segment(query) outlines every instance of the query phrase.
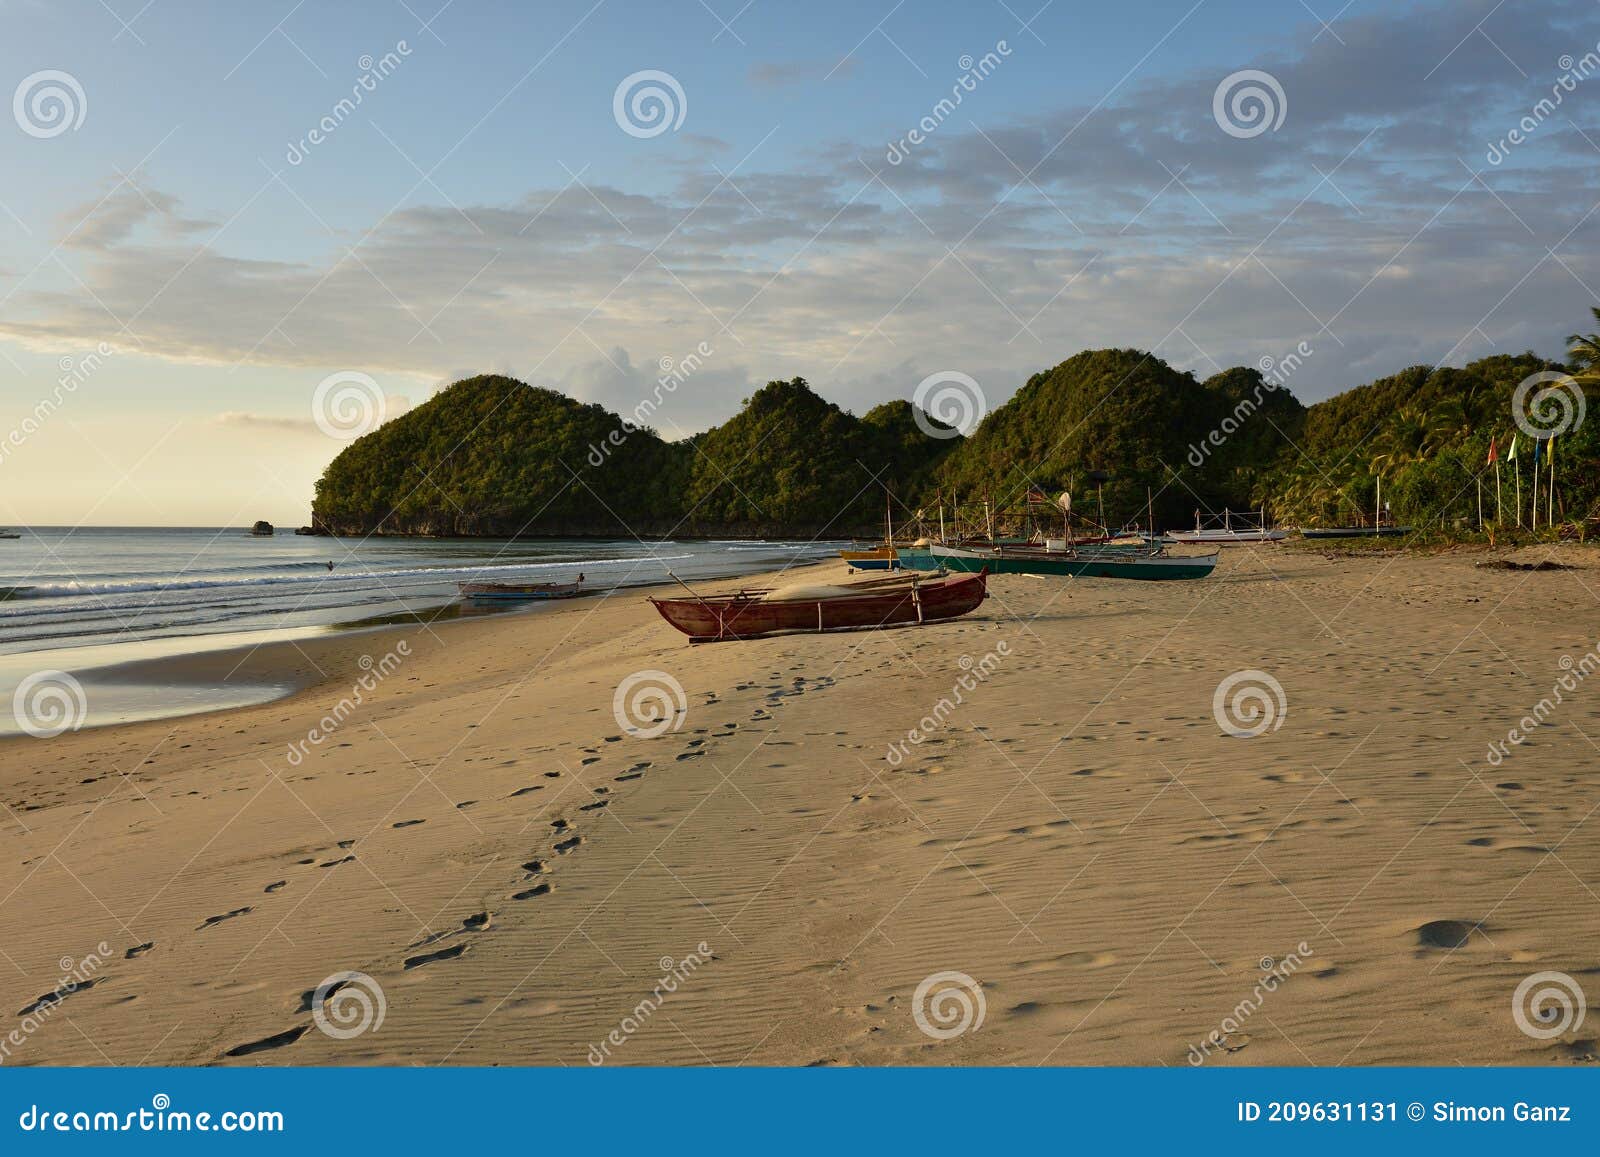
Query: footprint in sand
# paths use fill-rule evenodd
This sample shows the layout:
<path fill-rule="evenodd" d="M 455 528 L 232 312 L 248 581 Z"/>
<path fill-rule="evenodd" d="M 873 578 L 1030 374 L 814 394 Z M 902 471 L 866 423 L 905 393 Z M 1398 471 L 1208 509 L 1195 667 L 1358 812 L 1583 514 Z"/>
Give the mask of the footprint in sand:
<path fill-rule="evenodd" d="M 545 869 L 545 865 L 543 861 L 537 859 L 533 859 L 521 865 L 522 870 L 530 875 L 542 873 Z"/>
<path fill-rule="evenodd" d="M 1548 847 L 1521 841 L 1504 839 L 1496 837 L 1477 837 L 1466 841 L 1467 846 L 1487 848 L 1494 850 L 1528 853 L 1533 854 L 1546 854 L 1550 851 Z"/>
<path fill-rule="evenodd" d="M 155 942 L 151 941 L 140 944 L 129 948 L 125 950 L 124 959 L 130 960 L 142 955 L 155 947 Z"/>
<path fill-rule="evenodd" d="M 607 799 L 600 799 L 588 804 L 582 805 L 577 810 L 584 812 L 599 810 L 608 806 L 610 801 Z"/>
<path fill-rule="evenodd" d="M 533 785 L 513 791 L 508 798 L 515 798 L 529 794 L 536 791 L 543 790 L 543 785 Z"/>
<path fill-rule="evenodd" d="M 355 861 L 356 857 L 352 854 L 339 859 L 327 861 L 320 864 L 318 866 L 325 869 Z"/>
<path fill-rule="evenodd" d="M 513 894 L 510 899 L 517 901 L 525 900 L 548 894 L 552 891 L 552 885 L 547 882 L 541 882 L 533 887 Z"/>
<path fill-rule="evenodd" d="M 492 920 L 492 915 L 489 911 L 485 910 L 464 918 L 462 922 L 464 929 L 471 931 L 481 931 L 490 927 Z"/>
<path fill-rule="evenodd" d="M 207 917 L 195 931 L 200 931 L 225 921 L 249 913 L 254 909 L 250 906 L 245 906 L 221 914 Z"/>
<path fill-rule="evenodd" d="M 16 1015 L 23 1017 L 64 1001 L 67 997 L 90 988 L 107 978 L 101 976 L 79 982 L 70 989 L 64 987 L 52 990 L 42 995 L 19 1011 Z"/>
<path fill-rule="evenodd" d="M 551 828 L 558 832 L 567 830 L 570 826 L 570 822 L 565 819 L 558 818 L 550 822 Z"/>
<path fill-rule="evenodd" d="M 570 838 L 559 842 L 553 845 L 554 851 L 558 854 L 565 855 L 580 845 L 585 839 L 580 835 L 575 835 Z"/>
<path fill-rule="evenodd" d="M 236 1046 L 223 1053 L 223 1057 L 240 1057 L 287 1046 L 295 1042 L 309 1029 L 309 1025 L 301 1025 L 261 1039 Z"/>
<path fill-rule="evenodd" d="M 453 959 L 460 957 L 468 950 L 469 946 L 463 943 L 447 948 L 406 958 L 403 963 L 403 969 L 408 970 L 442 960 Z"/>
<path fill-rule="evenodd" d="M 423 824 L 427 820 L 418 818 L 420 819 L 411 819 L 397 822 L 391 825 L 393 829 L 401 829 Z"/>
<path fill-rule="evenodd" d="M 1426 923 L 1415 929 L 1419 946 L 1426 948 L 1452 949 L 1465 947 L 1474 932 L 1482 934 L 1483 924 L 1454 920 L 1439 920 Z"/>

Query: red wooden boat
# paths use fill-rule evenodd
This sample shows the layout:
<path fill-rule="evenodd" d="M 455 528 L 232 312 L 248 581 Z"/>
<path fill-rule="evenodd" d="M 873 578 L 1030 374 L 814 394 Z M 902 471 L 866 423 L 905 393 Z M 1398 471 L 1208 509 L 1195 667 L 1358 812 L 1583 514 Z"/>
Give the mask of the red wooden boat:
<path fill-rule="evenodd" d="M 976 609 L 986 596 L 987 569 L 974 574 L 953 574 L 927 578 L 916 575 L 833 586 L 791 588 L 787 590 L 744 590 L 729 594 L 651 600 L 661 616 L 695 642 L 755 638 L 778 633 L 873 629 L 954 618 Z"/>

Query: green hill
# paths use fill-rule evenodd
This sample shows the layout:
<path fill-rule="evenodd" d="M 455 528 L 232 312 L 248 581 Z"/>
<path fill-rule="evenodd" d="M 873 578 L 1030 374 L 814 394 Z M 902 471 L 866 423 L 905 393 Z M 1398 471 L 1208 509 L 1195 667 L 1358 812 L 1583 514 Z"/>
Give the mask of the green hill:
<path fill-rule="evenodd" d="M 497 375 L 466 379 L 343 449 L 317 484 L 313 523 L 332 532 L 438 535 L 657 535 L 844 537 L 881 530 L 887 486 L 896 497 L 896 520 L 941 501 L 1017 503 L 1029 487 L 1074 493 L 1080 512 L 1092 513 L 1096 476 L 1103 473 L 1105 512 L 1111 523 L 1144 518 L 1148 491 L 1161 526 L 1187 525 L 1194 510 L 1249 509 L 1265 504 L 1276 520 L 1301 525 L 1344 524 L 1372 511 L 1379 477 L 1397 520 L 1448 531 L 1476 521 L 1478 484 L 1491 436 L 1506 450 L 1514 391 L 1531 373 L 1564 368 L 1533 355 L 1500 355 L 1457 368 L 1413 367 L 1307 407 L 1253 367 L 1233 367 L 1202 382 L 1144 351 L 1088 350 L 1030 379 L 965 438 L 902 401 L 883 403 L 859 418 L 818 396 L 803 379 L 768 382 L 727 422 L 679 443 L 666 443 L 649 429 L 631 429 L 609 410 Z M 1558 515 L 1584 516 L 1600 503 L 1600 421 L 1572 429 L 1559 441 Z M 1600 364 L 1600 336 L 1592 358 L 1577 357 L 1585 378 Z M 1531 470 L 1531 445 L 1524 441 L 1523 470 Z"/>

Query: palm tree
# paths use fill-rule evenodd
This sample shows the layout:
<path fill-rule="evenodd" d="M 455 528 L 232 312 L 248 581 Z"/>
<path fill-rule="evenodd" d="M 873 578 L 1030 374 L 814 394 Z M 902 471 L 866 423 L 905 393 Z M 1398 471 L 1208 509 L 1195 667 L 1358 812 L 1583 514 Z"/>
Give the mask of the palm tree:
<path fill-rule="evenodd" d="M 1568 336 L 1569 348 L 1569 359 L 1580 368 L 1579 377 L 1585 380 L 1600 380 L 1600 333 L 1580 334 L 1576 333 Z M 1600 308 L 1591 307 L 1591 313 L 1596 324 L 1600 324 Z"/>

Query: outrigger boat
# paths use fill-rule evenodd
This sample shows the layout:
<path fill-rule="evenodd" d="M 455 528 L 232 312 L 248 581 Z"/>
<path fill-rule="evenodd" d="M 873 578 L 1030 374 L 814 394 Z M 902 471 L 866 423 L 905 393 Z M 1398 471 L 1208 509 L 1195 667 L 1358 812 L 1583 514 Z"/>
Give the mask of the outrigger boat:
<path fill-rule="evenodd" d="M 1256 512 L 1237 513 L 1225 509 L 1220 519 L 1214 516 L 1204 521 L 1197 510 L 1194 531 L 1168 531 L 1165 538 L 1176 543 L 1221 545 L 1277 541 L 1287 538 L 1289 532 L 1267 526 L 1264 509 Z"/>
<path fill-rule="evenodd" d="M 900 570 L 897 549 L 892 545 L 885 544 L 865 550 L 842 550 L 838 553 L 851 570 Z"/>
<path fill-rule="evenodd" d="M 812 584 L 776 589 L 746 589 L 730 593 L 682 598 L 649 600 L 665 620 L 696 643 L 733 639 L 748 639 L 793 632 L 814 633 L 882 628 L 925 623 L 958 617 L 976 609 L 986 596 L 987 571 L 980 569 L 974 574 L 902 575 L 847 584 Z"/>
<path fill-rule="evenodd" d="M 923 571 L 940 567 L 956 571 L 984 571 L 997 574 L 1025 574 L 1153 580 L 1206 578 L 1214 570 L 1219 555 L 1174 556 L 1159 549 L 1104 546 L 1045 549 L 1005 546 L 991 548 L 931 543 L 900 552 L 902 566 Z"/>
<path fill-rule="evenodd" d="M 513 601 L 571 598 L 583 594 L 583 577 L 580 573 L 576 581 L 569 583 L 488 583 L 460 582 L 458 586 L 461 596 L 475 600 L 490 600 Z"/>
<path fill-rule="evenodd" d="M 858 549 L 842 550 L 838 552 L 850 571 L 884 570 L 895 571 L 900 569 L 894 541 L 893 514 L 893 494 L 887 494 L 886 499 L 885 536 L 882 543 L 865 550 Z"/>

